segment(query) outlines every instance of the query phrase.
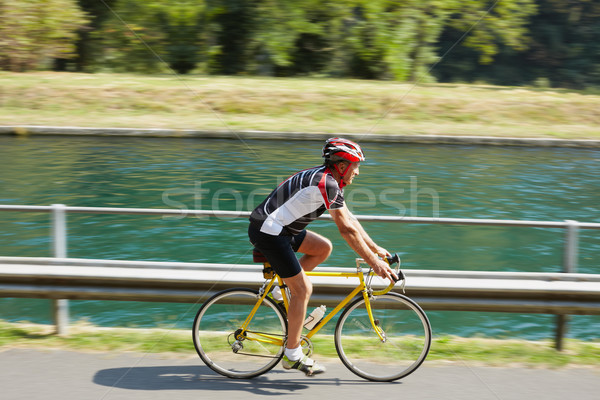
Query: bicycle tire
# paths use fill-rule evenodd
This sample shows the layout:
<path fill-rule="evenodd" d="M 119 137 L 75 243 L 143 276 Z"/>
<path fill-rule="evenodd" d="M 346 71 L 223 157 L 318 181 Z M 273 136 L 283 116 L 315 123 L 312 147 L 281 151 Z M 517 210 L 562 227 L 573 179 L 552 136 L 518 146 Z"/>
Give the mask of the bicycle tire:
<path fill-rule="evenodd" d="M 360 377 L 373 381 L 393 381 L 404 377 L 412 373 L 423 363 L 430 349 L 432 332 L 430 323 L 424 311 L 412 300 L 405 296 L 395 293 L 388 293 L 383 295 L 371 297 L 370 304 L 374 318 L 385 334 L 386 342 L 382 341 L 375 331 L 369 319 L 364 298 L 360 297 L 349 304 L 340 317 L 336 326 L 334 338 L 336 349 L 340 359 L 348 369 Z"/>
<path fill-rule="evenodd" d="M 284 349 L 283 345 L 270 344 L 248 339 L 241 341 L 242 348 L 235 353 L 232 346 L 235 341 L 235 333 L 241 326 L 258 300 L 258 291 L 245 288 L 234 288 L 217 293 L 205 302 L 199 310 L 194 320 L 192 333 L 194 345 L 199 356 L 209 368 L 222 375 L 232 378 L 252 378 L 265 373 L 272 369 L 283 357 Z M 279 337 L 284 341 L 287 331 L 287 320 L 276 302 L 267 297 L 263 301 L 248 327 L 248 331 L 266 333 Z"/>

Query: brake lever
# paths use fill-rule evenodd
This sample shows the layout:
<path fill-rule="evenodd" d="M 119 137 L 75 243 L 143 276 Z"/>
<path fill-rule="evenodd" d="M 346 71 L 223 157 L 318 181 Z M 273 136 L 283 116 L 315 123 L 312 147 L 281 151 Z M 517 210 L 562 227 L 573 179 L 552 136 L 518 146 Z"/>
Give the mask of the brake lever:
<path fill-rule="evenodd" d="M 400 259 L 398 253 L 394 253 L 393 255 L 389 256 L 387 256 L 384 258 L 385 260 L 390 266 L 396 263 L 400 264 Z"/>
<path fill-rule="evenodd" d="M 397 279 L 392 278 L 394 281 L 396 283 L 401 280 L 405 280 L 405 276 L 403 272 L 399 269 L 396 271 L 395 272 L 397 276 Z"/>
<path fill-rule="evenodd" d="M 385 257 L 385 261 L 391 266 L 396 263 L 398 264 L 395 271 L 394 271 L 397 277 L 398 278 L 391 278 L 395 281 L 393 282 L 396 283 L 400 281 L 403 281 L 401 285 L 400 284 L 400 289 L 405 293 L 406 278 L 404 274 L 400 269 L 401 260 L 398 254 L 399 253 L 395 253 L 389 257 Z"/>

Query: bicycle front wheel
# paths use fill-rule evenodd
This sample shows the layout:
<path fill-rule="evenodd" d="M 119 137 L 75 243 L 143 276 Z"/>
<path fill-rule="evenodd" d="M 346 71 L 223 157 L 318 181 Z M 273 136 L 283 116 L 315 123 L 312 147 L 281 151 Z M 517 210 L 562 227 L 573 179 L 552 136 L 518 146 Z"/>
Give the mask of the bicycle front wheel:
<path fill-rule="evenodd" d="M 369 302 L 376 326 L 380 328 L 385 340 L 382 341 L 371 323 L 364 298 L 359 298 L 353 301 L 344 311 L 338 321 L 335 332 L 335 343 L 338 354 L 343 363 L 355 374 L 366 379 L 374 381 L 393 381 L 406 376 L 415 371 L 422 363 L 428 354 L 431 343 L 431 326 L 425 313 L 416 303 L 407 297 L 396 293 L 388 293 L 383 295 L 372 297 Z"/>
<path fill-rule="evenodd" d="M 263 374 L 271 369 L 279 362 L 283 355 L 285 338 L 287 330 L 287 321 L 279 307 L 271 298 L 265 298 L 261 303 L 245 331 L 240 330 L 244 322 L 259 299 L 258 292 L 250 289 L 230 289 L 216 294 L 204 303 L 196 315 L 193 326 L 193 341 L 197 352 L 206 365 L 219 374 L 233 378 L 251 378 Z"/>

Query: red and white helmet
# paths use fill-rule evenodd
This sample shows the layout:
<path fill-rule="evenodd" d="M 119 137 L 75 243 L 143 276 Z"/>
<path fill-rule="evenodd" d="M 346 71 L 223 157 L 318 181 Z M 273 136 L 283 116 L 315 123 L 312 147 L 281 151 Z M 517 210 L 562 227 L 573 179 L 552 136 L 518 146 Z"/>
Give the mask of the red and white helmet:
<path fill-rule="evenodd" d="M 342 158 L 348 161 L 353 162 L 365 161 L 365 157 L 363 152 L 358 144 L 349 140 L 335 137 L 327 140 L 322 151 L 322 157 L 328 160 L 334 155 Z"/>

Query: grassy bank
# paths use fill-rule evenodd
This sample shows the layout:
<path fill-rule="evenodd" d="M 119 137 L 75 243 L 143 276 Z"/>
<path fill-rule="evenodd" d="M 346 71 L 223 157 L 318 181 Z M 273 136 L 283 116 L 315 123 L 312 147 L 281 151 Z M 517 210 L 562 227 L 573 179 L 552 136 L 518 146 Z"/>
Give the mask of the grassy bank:
<path fill-rule="evenodd" d="M 600 95 L 562 90 L 453 84 L 414 85 L 406 83 L 354 80 L 223 77 L 188 77 L 59 73 L 45 72 L 20 74 L 0 72 L 0 125 L 49 125 L 62 126 L 245 130 L 345 133 L 475 135 L 492 136 L 600 139 Z"/>
<path fill-rule="evenodd" d="M 0 351 L 12 348 L 58 348 L 85 351 L 116 352 L 128 351 L 178 354 L 182 356 L 194 356 L 195 352 L 189 331 L 175 330 L 149 329 L 100 328 L 81 324 L 72 326 L 69 337 L 60 337 L 52 334 L 51 326 L 0 322 Z M 555 351 L 551 342 L 532 342 L 519 340 L 469 339 L 455 337 L 434 338 L 428 361 L 463 363 L 465 362 L 496 366 L 504 366 L 517 365 L 534 367 L 555 368 L 571 366 L 583 366 L 600 368 L 600 343 L 594 343 L 571 340 L 567 341 L 566 350 L 562 352 Z M 316 336 L 313 341 L 318 356 L 337 358 L 332 336 Z"/>

